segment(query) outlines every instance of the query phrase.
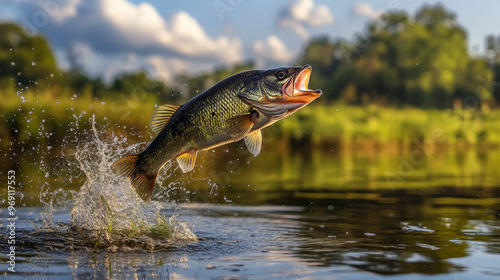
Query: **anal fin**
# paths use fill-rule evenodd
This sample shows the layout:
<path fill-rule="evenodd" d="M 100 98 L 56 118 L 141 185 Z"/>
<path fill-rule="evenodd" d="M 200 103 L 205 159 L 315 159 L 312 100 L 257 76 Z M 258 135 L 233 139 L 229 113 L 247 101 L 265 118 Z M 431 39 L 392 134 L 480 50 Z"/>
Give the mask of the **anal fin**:
<path fill-rule="evenodd" d="M 194 167 L 196 161 L 197 153 L 197 152 L 193 150 L 182 154 L 180 155 L 176 158 L 179 165 L 183 172 L 184 173 L 191 171 Z"/>
<path fill-rule="evenodd" d="M 245 137 L 244 138 L 245 143 L 249 150 L 254 156 L 257 156 L 260 152 L 262 145 L 262 137 L 261 130 L 255 130 L 255 131 L 249 134 Z"/>

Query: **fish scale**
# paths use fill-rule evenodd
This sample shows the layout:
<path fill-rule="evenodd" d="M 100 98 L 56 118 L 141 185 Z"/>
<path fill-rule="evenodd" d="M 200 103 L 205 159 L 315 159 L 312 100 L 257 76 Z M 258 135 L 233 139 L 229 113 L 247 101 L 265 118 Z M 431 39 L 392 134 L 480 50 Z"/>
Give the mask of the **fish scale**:
<path fill-rule="evenodd" d="M 260 129 L 277 121 L 280 117 L 266 115 L 260 111 L 264 109 L 267 114 L 272 113 L 274 108 L 284 117 L 309 103 L 321 94 L 320 90 L 313 91 L 295 87 L 307 85 L 311 66 L 288 68 L 286 72 L 280 69 L 248 71 L 236 74 L 225 79 L 190 100 L 180 107 L 167 105 L 159 106 L 152 119 L 152 129 L 160 131 L 156 137 L 145 150 L 138 154 L 122 158 L 113 164 L 113 170 L 117 173 L 129 177 L 138 194 L 146 201 L 151 197 L 158 172 L 166 162 L 176 158 L 183 172 L 189 172 L 194 166 L 197 152 L 216 147 L 245 138 L 245 142 L 254 156 L 260 152 L 261 142 Z M 296 91 L 303 94 L 301 98 L 286 97 L 287 99 L 279 100 L 279 95 L 284 96 L 281 91 L 286 88 L 289 92 Z M 275 71 L 282 71 L 288 75 L 278 78 Z M 306 102 L 302 99 L 308 94 L 315 95 Z M 301 83 L 295 84 L 296 77 L 302 78 Z M 269 100 L 269 96 L 276 100 Z"/>

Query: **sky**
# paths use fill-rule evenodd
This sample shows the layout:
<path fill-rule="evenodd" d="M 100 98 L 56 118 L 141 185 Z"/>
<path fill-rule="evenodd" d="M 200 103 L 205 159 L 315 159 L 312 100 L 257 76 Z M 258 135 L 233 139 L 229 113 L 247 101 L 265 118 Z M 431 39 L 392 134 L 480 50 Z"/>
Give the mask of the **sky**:
<path fill-rule="evenodd" d="M 68 53 L 73 53 L 84 70 L 91 76 L 101 76 L 108 80 L 121 73 L 144 69 L 153 77 L 168 81 L 180 73 L 194 74 L 224 66 L 229 66 L 253 60 L 258 68 L 267 68 L 293 64 L 311 38 L 322 36 L 352 40 L 356 34 L 362 32 L 368 22 L 389 11 L 402 10 L 412 15 L 423 5 L 440 3 L 457 15 L 457 20 L 468 32 L 470 53 L 483 54 L 485 37 L 490 34 L 500 35 L 499 1 L 489 0 L 466 1 L 462 0 L 425 1 L 409 0 L 368 0 L 362 1 L 286 0 L 193 0 L 177 1 L 155 0 L 0 0 L 0 22 L 14 21 L 22 25 L 29 34 L 42 34 L 48 38 L 62 68 L 69 69 Z"/>

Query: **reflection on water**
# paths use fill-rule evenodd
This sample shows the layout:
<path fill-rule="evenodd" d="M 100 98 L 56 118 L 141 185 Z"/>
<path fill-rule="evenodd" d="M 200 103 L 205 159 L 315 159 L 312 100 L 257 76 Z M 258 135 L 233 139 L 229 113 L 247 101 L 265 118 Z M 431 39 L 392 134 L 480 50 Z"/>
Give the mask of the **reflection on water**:
<path fill-rule="evenodd" d="M 102 278 L 130 277 L 183 279 L 190 278 L 214 279 L 218 277 L 237 277 L 245 279 L 298 279 L 302 277 L 324 279 L 329 277 L 375 279 L 394 274 L 407 279 L 424 278 L 431 276 L 468 279 L 475 277 L 498 279 L 500 272 L 500 177 L 498 170 L 500 151 L 423 151 L 413 150 L 402 154 L 376 153 L 361 150 L 349 153 L 333 150 L 285 149 L 281 151 L 265 145 L 260 157 L 255 158 L 245 151 L 240 153 L 238 144 L 212 152 L 202 153 L 195 171 L 186 175 L 176 170 L 164 178 L 154 198 L 164 204 L 163 215 L 170 216 L 177 210 L 179 220 L 186 221 L 200 240 L 194 243 L 185 243 L 162 250 L 150 251 L 124 247 L 107 250 L 88 248 L 76 251 L 63 247 L 38 249 L 29 242 L 22 243 L 23 233 L 31 243 L 36 225 L 41 226 L 40 214 L 43 210 L 28 185 L 34 182 L 23 182 L 24 206 L 18 214 L 20 231 L 19 278 L 32 275 Z M 67 203 L 57 203 L 53 221 L 68 225 L 72 200 L 66 196 Z M 73 178 L 74 184 L 61 184 L 64 178 L 55 178 L 48 183 L 52 189 L 78 189 L 82 182 Z M 20 172 L 37 173 L 26 166 L 19 166 Z M 2 252 L 7 249 L 2 242 Z M 174 208 L 170 202 L 178 202 Z"/>

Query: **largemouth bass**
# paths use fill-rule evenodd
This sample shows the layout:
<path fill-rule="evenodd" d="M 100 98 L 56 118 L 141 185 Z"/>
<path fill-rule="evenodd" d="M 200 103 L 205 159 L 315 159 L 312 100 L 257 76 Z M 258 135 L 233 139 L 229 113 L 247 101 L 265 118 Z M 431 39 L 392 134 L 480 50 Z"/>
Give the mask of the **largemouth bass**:
<path fill-rule="evenodd" d="M 147 201 L 152 196 L 157 175 L 164 164 L 175 158 L 183 172 L 188 172 L 193 169 L 198 151 L 206 150 L 243 139 L 252 154 L 256 157 L 260 152 L 262 141 L 261 129 L 270 125 L 286 117 L 307 105 L 322 94 L 321 90 L 311 90 L 307 88 L 312 68 L 307 65 L 303 67 L 294 67 L 263 70 L 253 70 L 239 73 L 226 78 L 182 105 L 162 105 L 157 108 L 152 117 L 150 124 L 152 131 L 159 134 L 146 149 L 140 153 L 117 160 L 112 167 L 115 173 L 128 177 L 137 192 L 143 200 Z"/>

